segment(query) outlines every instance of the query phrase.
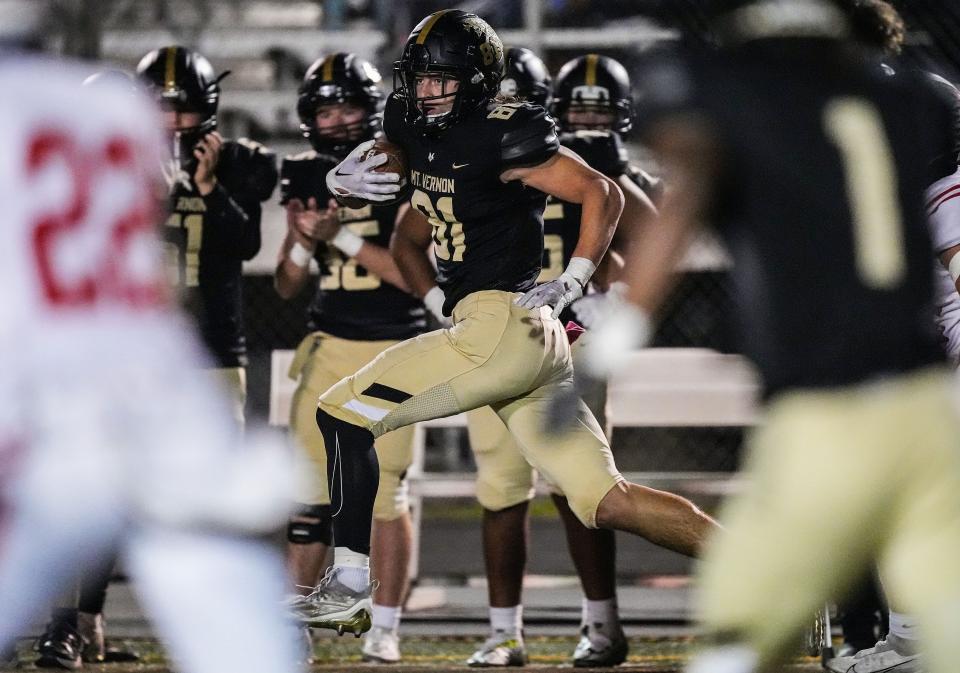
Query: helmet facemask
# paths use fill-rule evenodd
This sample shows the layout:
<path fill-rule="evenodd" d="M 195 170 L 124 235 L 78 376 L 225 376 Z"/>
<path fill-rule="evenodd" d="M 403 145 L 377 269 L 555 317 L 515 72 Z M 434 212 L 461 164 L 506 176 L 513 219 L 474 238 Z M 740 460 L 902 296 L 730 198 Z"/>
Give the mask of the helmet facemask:
<path fill-rule="evenodd" d="M 488 97 L 484 88 L 484 76 L 479 72 L 460 67 L 431 64 L 429 52 L 424 45 L 413 44 L 408 48 L 402 59 L 395 64 L 394 77 L 395 88 L 404 98 L 407 104 L 407 121 L 423 134 L 437 133 L 456 123 Z M 431 88 L 437 92 L 430 95 L 419 95 L 417 82 L 426 78 L 439 80 Z"/>
<path fill-rule="evenodd" d="M 301 117 L 304 121 L 300 125 L 300 130 L 317 152 L 339 157 L 344 156 L 359 143 L 374 137 L 377 127 L 378 117 L 375 105 L 371 106 L 368 102 L 353 96 L 345 95 L 339 87 L 330 86 L 338 91 L 323 92 L 328 88 L 325 84 L 321 89 L 320 94 L 311 98 Z M 317 117 L 325 107 L 331 107 L 337 105 L 350 105 L 363 111 L 362 116 L 356 121 L 330 125 L 322 128 L 317 121 Z"/>

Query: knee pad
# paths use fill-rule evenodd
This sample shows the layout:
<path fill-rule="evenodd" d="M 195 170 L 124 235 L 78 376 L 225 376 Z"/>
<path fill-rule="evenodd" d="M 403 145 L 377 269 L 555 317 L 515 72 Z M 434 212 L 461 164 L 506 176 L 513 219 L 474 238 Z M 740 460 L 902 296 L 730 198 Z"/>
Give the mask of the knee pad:
<path fill-rule="evenodd" d="M 310 519 L 310 521 L 297 521 L 292 519 L 288 522 L 287 531 L 287 539 L 290 543 L 303 545 L 319 543 L 329 546 L 332 541 L 332 519 L 329 505 L 300 505 L 295 516 Z"/>

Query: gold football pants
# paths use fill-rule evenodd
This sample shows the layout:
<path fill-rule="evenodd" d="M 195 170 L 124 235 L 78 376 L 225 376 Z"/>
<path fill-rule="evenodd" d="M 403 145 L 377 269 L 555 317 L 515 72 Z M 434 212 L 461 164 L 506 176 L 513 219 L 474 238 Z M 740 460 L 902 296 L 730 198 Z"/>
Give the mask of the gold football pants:
<path fill-rule="evenodd" d="M 327 458 L 324 442 L 316 422 L 317 400 L 325 390 L 372 360 L 387 348 L 396 344 L 397 340 L 369 341 L 345 340 L 318 331 L 307 336 L 298 347 L 288 375 L 300 381 L 291 401 L 290 429 L 295 440 L 297 464 L 295 497 L 298 503 L 310 505 L 329 505 L 330 499 L 327 477 Z M 412 461 L 413 426 L 385 434 L 376 440 L 375 447 L 380 467 L 380 479 L 374 509 L 374 518 L 381 521 L 392 521 L 409 510 L 406 484 L 403 478 Z"/>
<path fill-rule="evenodd" d="M 442 417 L 490 405 L 509 430 L 526 461 L 566 495 L 574 512 L 587 527 L 595 527 L 597 505 L 612 487 L 622 480 L 600 426 L 583 403 L 575 427 L 561 436 L 548 436 L 543 432 L 549 400 L 560 388 L 573 386 L 570 347 L 560 321 L 549 318 L 550 308 L 531 310 L 514 305 L 517 294 L 498 291 L 481 291 L 470 294 L 459 302 L 453 311 L 453 327 L 419 336 L 387 349 L 359 371 L 336 384 L 320 397 L 319 407 L 329 415 L 367 429 L 376 437 L 419 421 Z"/>
<path fill-rule="evenodd" d="M 533 498 L 536 472 L 527 461 L 507 427 L 489 405 L 468 412 L 468 434 L 477 467 L 477 500 L 486 510 L 499 511 Z M 610 437 L 606 414 L 607 388 L 605 381 L 600 381 L 592 383 L 581 397 L 596 419 L 606 437 Z M 589 338 L 589 333 L 584 333 L 571 347 L 574 366 L 576 368 L 579 355 Z M 563 495 L 562 491 L 551 482 L 549 486 L 552 492 Z"/>
<path fill-rule="evenodd" d="M 767 662 L 782 653 L 813 612 L 878 562 L 883 583 L 892 604 L 917 616 L 927 641 L 929 671 L 938 673 L 956 670 L 955 640 L 960 631 L 960 459 L 960 433 L 945 373 L 930 370 L 839 390 L 796 392 L 777 397 L 751 438 L 746 467 L 750 480 L 746 492 L 730 501 L 720 519 L 728 527 L 710 545 L 701 567 L 699 609 L 706 626 L 716 633 L 741 634 Z"/>

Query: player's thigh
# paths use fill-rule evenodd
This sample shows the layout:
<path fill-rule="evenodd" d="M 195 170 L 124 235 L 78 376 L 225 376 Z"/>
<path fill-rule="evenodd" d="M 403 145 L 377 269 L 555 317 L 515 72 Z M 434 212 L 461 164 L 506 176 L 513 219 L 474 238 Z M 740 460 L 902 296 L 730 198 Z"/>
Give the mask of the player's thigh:
<path fill-rule="evenodd" d="M 477 499 L 485 509 L 497 511 L 510 507 L 533 498 L 535 472 L 527 461 L 510 431 L 498 415 L 488 405 L 470 411 L 467 415 L 469 440 L 477 467 Z"/>
<path fill-rule="evenodd" d="M 414 426 L 410 425 L 386 433 L 375 440 L 375 448 L 379 465 L 379 484 L 374 506 L 374 519 L 382 521 L 391 521 L 409 511 L 408 486 L 406 482 L 406 474 L 413 461 L 413 452 Z"/>
<path fill-rule="evenodd" d="M 745 492 L 728 503 L 720 517 L 725 528 L 708 547 L 701 569 L 700 615 L 711 629 L 744 633 L 770 651 L 782 648 L 822 602 L 848 585 L 868 568 L 883 535 L 881 521 L 889 501 L 889 488 L 897 473 L 886 449 L 900 419 L 889 406 L 867 403 L 856 393 L 791 393 L 772 404 L 762 425 L 750 436 L 746 467 L 749 478 Z M 771 611 L 771 600 L 775 600 L 776 610 Z"/>
<path fill-rule="evenodd" d="M 955 561 L 960 555 L 960 430 L 950 396 L 942 381 L 918 382 L 905 404 L 914 405 L 904 412 L 910 435 L 910 450 L 898 472 L 901 476 L 901 487 L 891 497 L 887 513 L 890 518 L 890 536 L 881 556 L 882 579 L 892 604 L 901 610 L 937 613 L 946 601 L 952 601 L 954 610 L 960 609 L 960 565 Z"/>
<path fill-rule="evenodd" d="M 387 350 L 355 374 L 341 381 L 321 396 L 321 409 L 333 416 L 368 429 L 375 435 L 419 421 L 448 416 L 520 394 L 537 386 L 540 380 L 570 376 L 569 348 L 557 321 L 546 318 L 543 313 L 516 307 L 512 292 L 475 292 L 459 303 L 454 312 L 456 323 L 453 328 L 432 332 L 401 343 Z"/>
<path fill-rule="evenodd" d="M 578 419 L 569 429 L 560 434 L 547 434 L 548 408 L 552 397 L 556 392 L 556 386 L 550 385 L 537 389 L 524 396 L 494 407 L 511 432 L 527 461 L 546 479 L 567 497 L 572 510 L 586 527 L 595 529 L 597 507 L 605 495 L 623 479 L 616 467 L 609 445 L 594 417 L 581 401 Z"/>

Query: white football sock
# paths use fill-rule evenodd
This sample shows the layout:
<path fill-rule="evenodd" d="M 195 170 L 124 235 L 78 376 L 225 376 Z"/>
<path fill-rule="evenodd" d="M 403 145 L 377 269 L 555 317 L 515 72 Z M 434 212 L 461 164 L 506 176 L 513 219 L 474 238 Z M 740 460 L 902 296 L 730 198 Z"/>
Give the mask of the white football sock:
<path fill-rule="evenodd" d="M 518 605 L 511 607 L 504 608 L 490 607 L 489 610 L 491 627 L 494 632 L 503 632 L 512 636 L 519 637 L 522 629 L 522 605 Z"/>
<path fill-rule="evenodd" d="M 889 616 L 889 633 L 900 638 L 910 640 L 919 640 L 918 625 L 916 620 L 913 615 L 897 612 L 890 609 Z"/>
<path fill-rule="evenodd" d="M 337 580 L 345 586 L 354 591 L 363 591 L 369 589 L 370 581 L 369 556 L 353 551 L 346 547 L 335 547 L 334 560 L 334 567 Z"/>
<path fill-rule="evenodd" d="M 615 596 L 611 599 L 594 601 L 584 598 L 582 602 L 582 617 L 581 624 L 588 625 L 608 638 L 613 639 L 622 631 L 619 620 L 617 600 Z"/>
<path fill-rule="evenodd" d="M 374 603 L 373 606 L 372 623 L 373 627 L 379 627 L 390 631 L 394 633 L 398 632 L 402 611 L 402 606 L 387 606 Z"/>

